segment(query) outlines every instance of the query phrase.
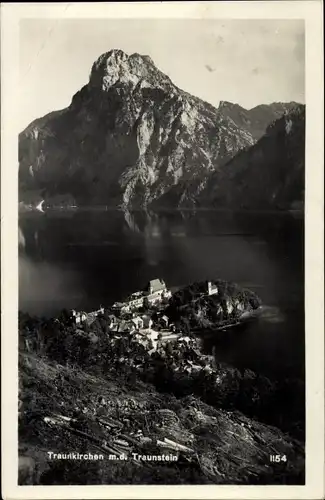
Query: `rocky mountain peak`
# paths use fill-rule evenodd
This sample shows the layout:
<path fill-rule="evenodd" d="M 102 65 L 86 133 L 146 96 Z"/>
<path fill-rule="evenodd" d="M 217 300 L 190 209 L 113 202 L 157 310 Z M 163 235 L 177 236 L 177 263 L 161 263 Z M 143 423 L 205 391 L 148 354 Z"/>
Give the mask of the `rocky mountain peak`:
<path fill-rule="evenodd" d="M 89 83 L 90 87 L 100 88 L 105 92 L 118 83 L 133 88 L 137 86 L 140 82 L 148 86 L 163 87 L 172 87 L 172 83 L 168 76 L 161 72 L 154 64 L 152 60 L 149 56 L 136 53 L 129 55 L 123 51 L 118 49 L 114 49 L 101 55 L 95 62 L 92 67 Z"/>

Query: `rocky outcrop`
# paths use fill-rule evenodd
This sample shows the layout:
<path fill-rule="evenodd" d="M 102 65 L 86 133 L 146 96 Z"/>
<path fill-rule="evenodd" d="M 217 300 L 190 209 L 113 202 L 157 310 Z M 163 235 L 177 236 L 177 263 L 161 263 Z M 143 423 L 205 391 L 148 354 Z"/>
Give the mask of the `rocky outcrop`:
<path fill-rule="evenodd" d="M 19 174 L 20 198 L 23 202 L 31 191 L 47 201 L 59 196 L 71 197 L 76 205 L 104 205 L 137 208 L 149 205 L 179 207 L 193 206 L 199 194 L 205 187 L 208 178 L 239 152 L 252 146 L 268 123 L 274 119 L 280 111 L 267 106 L 260 110 L 247 111 L 236 105 L 221 103 L 218 109 L 176 87 L 170 79 L 156 67 L 150 57 L 137 54 L 128 55 L 120 50 L 113 50 L 102 55 L 93 65 L 88 83 L 73 98 L 68 108 L 47 115 L 33 122 L 19 135 Z"/>
<path fill-rule="evenodd" d="M 251 317 L 256 310 L 260 307 L 262 303 L 259 297 L 255 293 L 250 290 L 241 288 L 237 284 L 218 279 L 218 280 L 194 283 L 178 290 L 170 298 L 168 307 L 165 312 L 173 322 L 178 323 L 182 325 L 182 330 L 194 331 L 213 330 L 243 322 L 245 317 Z"/>

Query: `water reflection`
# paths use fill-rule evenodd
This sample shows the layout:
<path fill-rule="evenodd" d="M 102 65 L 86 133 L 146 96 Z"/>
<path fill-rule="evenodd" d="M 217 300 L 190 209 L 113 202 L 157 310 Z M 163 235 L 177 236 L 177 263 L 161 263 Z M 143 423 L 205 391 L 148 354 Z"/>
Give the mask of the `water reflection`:
<path fill-rule="evenodd" d="M 79 287 L 78 276 L 71 271 L 46 262 L 36 262 L 25 255 L 21 254 L 19 260 L 19 306 L 21 310 L 27 311 L 31 314 L 50 316 L 54 311 L 59 310 L 64 306 L 70 308 L 81 302 L 83 297 L 81 288 Z"/>

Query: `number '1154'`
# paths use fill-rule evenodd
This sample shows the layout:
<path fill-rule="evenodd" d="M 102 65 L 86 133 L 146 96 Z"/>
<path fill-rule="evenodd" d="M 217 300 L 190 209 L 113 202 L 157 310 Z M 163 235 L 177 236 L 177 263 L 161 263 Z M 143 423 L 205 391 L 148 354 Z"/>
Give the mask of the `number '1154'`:
<path fill-rule="evenodd" d="M 287 458 L 286 455 L 270 455 L 269 458 L 270 458 L 270 462 L 287 462 Z"/>

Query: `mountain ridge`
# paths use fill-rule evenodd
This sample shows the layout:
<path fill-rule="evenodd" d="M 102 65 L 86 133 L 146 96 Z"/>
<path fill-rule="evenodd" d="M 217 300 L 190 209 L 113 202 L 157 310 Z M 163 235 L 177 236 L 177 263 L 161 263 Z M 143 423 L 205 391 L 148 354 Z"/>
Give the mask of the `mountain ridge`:
<path fill-rule="evenodd" d="M 248 149 L 256 143 L 258 137 L 270 122 L 270 115 L 278 116 L 281 111 L 269 111 L 264 116 L 260 108 L 254 120 L 249 118 L 249 112 L 239 106 L 222 101 L 218 108 L 178 88 L 171 79 L 157 68 L 149 56 L 142 56 L 136 53 L 129 55 L 120 50 L 112 50 L 101 55 L 92 66 L 88 83 L 75 94 L 67 108 L 50 113 L 28 125 L 19 136 L 19 174 L 20 200 L 24 201 L 27 192 L 36 189 L 45 200 L 57 195 L 70 195 L 78 205 L 103 205 L 127 208 L 142 208 L 170 198 L 169 192 L 177 194 L 173 207 L 193 204 L 205 186 L 208 178 L 227 163 L 240 151 Z M 281 104 L 284 113 L 293 107 Z"/>

